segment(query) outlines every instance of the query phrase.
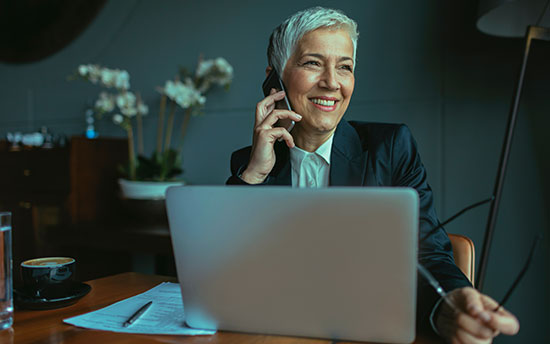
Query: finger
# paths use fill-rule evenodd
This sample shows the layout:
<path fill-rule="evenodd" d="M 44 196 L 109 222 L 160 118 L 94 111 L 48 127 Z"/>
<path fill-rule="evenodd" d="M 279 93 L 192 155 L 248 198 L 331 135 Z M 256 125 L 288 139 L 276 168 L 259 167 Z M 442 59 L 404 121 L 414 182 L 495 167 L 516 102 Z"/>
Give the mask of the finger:
<path fill-rule="evenodd" d="M 481 299 L 484 309 L 490 314 L 490 318 L 487 322 L 488 325 L 497 330 L 505 334 L 510 335 L 516 334 L 519 330 L 519 322 L 517 318 L 511 313 L 502 307 L 500 307 L 497 312 L 492 311 L 499 306 L 499 303 L 487 295 L 481 294 Z"/>
<path fill-rule="evenodd" d="M 264 99 L 257 103 L 256 110 L 256 124 L 261 123 L 266 116 L 275 108 L 275 102 L 284 98 L 285 94 L 284 91 L 278 91 L 280 92 L 273 93 L 266 97 Z"/>
<path fill-rule="evenodd" d="M 292 111 L 286 110 L 273 110 L 258 126 L 258 128 L 265 129 L 271 128 L 276 124 L 278 120 L 283 119 L 290 119 L 296 121 L 300 121 L 302 118 L 302 116 Z"/>
<path fill-rule="evenodd" d="M 463 306 L 467 313 L 473 317 L 477 318 L 486 323 L 491 320 L 491 313 L 485 306 L 483 299 L 485 296 L 478 291 L 472 288 L 462 288 L 462 298 L 464 303 Z"/>
<path fill-rule="evenodd" d="M 271 138 L 270 143 L 274 143 L 275 141 L 276 140 L 283 139 L 289 148 L 293 148 L 295 145 L 294 140 L 292 136 L 285 128 L 277 127 L 265 131 Z"/>
<path fill-rule="evenodd" d="M 480 339 L 490 339 L 497 335 L 497 331 L 488 325 L 469 315 L 461 312 L 457 315 L 456 322 L 459 329 L 468 333 L 473 337 Z"/>
<path fill-rule="evenodd" d="M 466 344 L 480 344 L 491 343 L 492 339 L 493 338 L 481 339 L 477 338 L 470 333 L 462 329 L 458 329 L 456 332 L 455 337 L 458 341 L 451 341 Z"/>
<path fill-rule="evenodd" d="M 448 338 L 456 337 L 456 333 L 459 329 L 468 333 L 473 337 L 483 340 L 493 338 L 498 333 L 493 329 L 477 319 L 462 311 L 454 312 L 456 311 L 449 307 L 443 307 L 439 315 L 437 325 L 440 332 Z"/>
<path fill-rule="evenodd" d="M 520 325 L 518 319 L 512 314 L 504 309 L 500 309 L 499 311 L 491 314 L 491 320 L 487 322 L 487 325 L 507 335 L 514 335 L 519 332 Z"/>

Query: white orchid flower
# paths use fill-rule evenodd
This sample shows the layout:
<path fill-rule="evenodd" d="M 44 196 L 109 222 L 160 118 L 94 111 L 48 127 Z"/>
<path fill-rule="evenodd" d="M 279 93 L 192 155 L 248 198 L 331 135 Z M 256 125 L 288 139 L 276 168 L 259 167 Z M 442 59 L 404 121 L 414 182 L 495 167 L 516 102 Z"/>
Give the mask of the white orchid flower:
<path fill-rule="evenodd" d="M 101 72 L 98 66 L 94 65 L 88 65 L 88 79 L 94 84 L 95 84 L 100 80 Z"/>
<path fill-rule="evenodd" d="M 116 96 L 116 105 L 120 108 L 130 107 L 134 107 L 136 102 L 136 97 L 132 92 L 128 91 L 121 93 Z"/>
<path fill-rule="evenodd" d="M 143 115 L 147 115 L 149 110 L 148 106 L 145 104 L 141 102 L 140 102 L 137 109 L 140 114 Z"/>
<path fill-rule="evenodd" d="M 114 83 L 116 88 L 119 89 L 126 90 L 130 88 L 129 78 L 129 74 L 126 70 L 122 70 L 116 74 Z"/>
<path fill-rule="evenodd" d="M 199 87 L 199 91 L 203 93 L 207 92 L 211 85 L 213 84 L 221 86 L 228 86 L 232 82 L 233 74 L 233 68 L 223 57 L 219 57 L 211 60 L 205 60 L 200 62 L 197 68 L 196 74 L 197 78 L 201 79 Z"/>
<path fill-rule="evenodd" d="M 115 106 L 114 100 L 112 95 L 111 95 L 106 92 L 101 92 L 98 99 L 96 100 L 95 105 L 96 108 L 103 112 L 112 112 Z"/>
<path fill-rule="evenodd" d="M 170 80 L 168 80 L 165 85 L 164 89 L 164 93 L 171 99 L 174 99 L 176 96 L 178 92 L 176 85 L 176 83 Z"/>
<path fill-rule="evenodd" d="M 127 117 L 133 117 L 137 115 L 137 108 L 132 106 L 130 107 L 125 107 L 120 109 L 122 114 L 126 116 Z"/>
<path fill-rule="evenodd" d="M 104 85 L 105 86 L 109 88 L 112 87 L 115 79 L 115 74 L 112 70 L 105 68 L 100 72 L 101 81 Z"/>
<path fill-rule="evenodd" d="M 118 114 L 113 115 L 112 119 L 115 124 L 118 125 L 122 124 L 124 120 L 124 117 L 121 115 L 117 113 Z"/>
<path fill-rule="evenodd" d="M 84 76 L 86 76 L 88 72 L 88 66 L 86 65 L 81 65 L 78 67 L 78 71 L 79 75 Z"/>
<path fill-rule="evenodd" d="M 212 60 L 204 60 L 200 62 L 197 68 L 196 75 L 196 76 L 200 78 L 205 76 L 205 75 L 209 73 L 213 66 L 214 65 L 214 61 Z"/>
<path fill-rule="evenodd" d="M 229 64 L 227 60 L 226 60 L 222 57 L 218 57 L 217 59 L 216 57 L 215 63 L 216 67 L 224 74 L 228 75 L 232 75 L 233 73 L 233 67 Z"/>

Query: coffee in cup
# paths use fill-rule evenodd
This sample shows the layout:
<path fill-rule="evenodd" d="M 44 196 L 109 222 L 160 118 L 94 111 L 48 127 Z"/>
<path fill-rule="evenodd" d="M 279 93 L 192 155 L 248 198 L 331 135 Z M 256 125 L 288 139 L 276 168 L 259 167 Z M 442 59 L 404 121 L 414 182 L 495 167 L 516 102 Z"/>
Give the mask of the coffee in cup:
<path fill-rule="evenodd" d="M 71 286 L 75 281 L 75 259 L 67 257 L 46 257 L 44 258 L 38 258 L 27 260 L 21 263 L 21 273 L 24 289 L 35 297 L 50 299 L 62 297 L 67 293 Z"/>

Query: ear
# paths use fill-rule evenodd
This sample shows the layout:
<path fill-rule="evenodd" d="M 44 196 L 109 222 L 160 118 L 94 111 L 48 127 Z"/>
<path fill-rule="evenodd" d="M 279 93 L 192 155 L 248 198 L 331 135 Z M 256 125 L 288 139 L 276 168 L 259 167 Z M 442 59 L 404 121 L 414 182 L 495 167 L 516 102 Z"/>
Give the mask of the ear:
<path fill-rule="evenodd" d="M 273 68 L 271 66 L 267 66 L 266 69 L 266 77 L 267 77 Z"/>

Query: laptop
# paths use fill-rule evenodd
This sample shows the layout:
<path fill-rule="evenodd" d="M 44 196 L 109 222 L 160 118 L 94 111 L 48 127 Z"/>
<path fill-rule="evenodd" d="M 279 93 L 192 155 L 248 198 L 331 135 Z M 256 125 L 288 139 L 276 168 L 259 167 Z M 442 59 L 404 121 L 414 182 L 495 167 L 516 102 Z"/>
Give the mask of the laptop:
<path fill-rule="evenodd" d="M 419 205 L 417 192 L 412 188 L 336 187 L 317 189 L 299 189 L 287 187 L 237 186 L 185 186 L 169 188 L 166 196 L 167 210 L 178 277 L 181 287 L 187 325 L 194 328 L 359 341 L 411 343 L 415 337 L 417 243 L 419 219 Z"/>

